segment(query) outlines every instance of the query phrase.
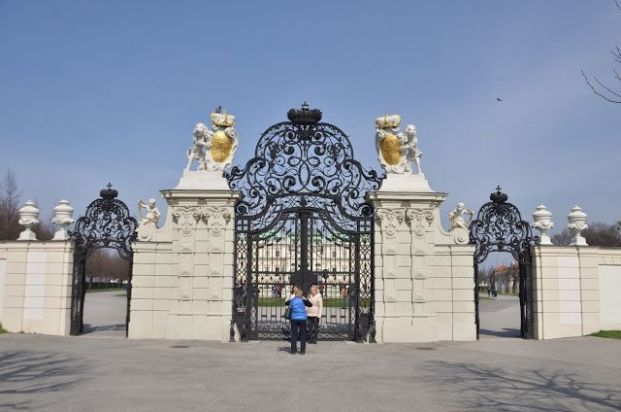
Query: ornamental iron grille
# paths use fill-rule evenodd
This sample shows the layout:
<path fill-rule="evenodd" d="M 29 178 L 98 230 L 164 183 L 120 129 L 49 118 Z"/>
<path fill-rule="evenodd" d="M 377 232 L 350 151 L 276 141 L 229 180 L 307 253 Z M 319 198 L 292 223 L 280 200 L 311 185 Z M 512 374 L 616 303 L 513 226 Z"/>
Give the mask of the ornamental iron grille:
<path fill-rule="evenodd" d="M 118 193 L 109 183 L 107 188 L 100 191 L 100 198 L 95 200 L 88 205 L 85 215 L 79 218 L 70 234 L 71 239 L 74 243 L 74 255 L 72 285 L 71 318 L 70 335 L 77 335 L 83 332 L 83 312 L 86 289 L 85 284 L 87 258 L 96 250 L 105 248 L 116 250 L 121 257 L 129 262 L 129 278 L 127 289 L 126 336 L 129 321 L 131 294 L 131 278 L 133 255 L 131 244 L 136 238 L 136 229 L 138 225 L 136 219 L 130 215 L 130 211 L 124 202 L 117 199 Z"/>
<path fill-rule="evenodd" d="M 482 206 L 478 212 L 476 220 L 472 221 L 469 230 L 470 243 L 475 245 L 474 265 L 475 287 L 475 303 L 477 338 L 479 337 L 480 322 L 479 317 L 479 265 L 493 252 L 509 252 L 518 264 L 519 276 L 518 282 L 519 288 L 520 316 L 520 333 L 522 338 L 533 338 L 533 324 L 534 302 L 532 282 L 532 264 L 531 249 L 536 240 L 528 222 L 523 220 L 517 207 L 507 201 L 508 197 L 498 185 L 495 192 L 490 194 L 490 201 Z"/>
<path fill-rule="evenodd" d="M 373 170 L 365 170 L 355 158 L 348 136 L 334 125 L 320 122 L 322 113 L 303 104 L 301 109 L 292 109 L 287 113 L 290 121 L 274 124 L 262 134 L 256 146 L 255 155 L 244 168 L 232 167 L 225 173 L 231 189 L 242 193 L 235 210 L 235 263 L 232 335 L 236 324 L 242 339 L 282 339 L 288 332 L 288 321 L 283 317 L 284 303 L 291 293 L 290 286 L 297 285 L 306 293 L 312 284 L 317 284 L 323 299 L 323 312 L 318 338 L 326 340 L 373 339 L 373 207 L 365 199 L 366 192 L 378 190 L 384 177 Z"/>

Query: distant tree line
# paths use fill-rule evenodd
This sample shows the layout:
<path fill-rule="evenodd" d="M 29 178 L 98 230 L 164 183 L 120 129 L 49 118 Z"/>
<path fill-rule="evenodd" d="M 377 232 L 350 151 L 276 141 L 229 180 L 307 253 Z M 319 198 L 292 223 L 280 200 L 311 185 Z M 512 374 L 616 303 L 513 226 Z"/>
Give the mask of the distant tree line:
<path fill-rule="evenodd" d="M 616 224 L 609 224 L 600 222 L 588 223 L 588 229 L 586 229 L 581 233 L 589 246 L 610 247 L 621 247 L 621 222 L 617 222 Z M 565 246 L 569 245 L 571 237 L 569 230 L 566 228 L 561 232 L 551 237 L 554 245 L 561 246 Z"/>

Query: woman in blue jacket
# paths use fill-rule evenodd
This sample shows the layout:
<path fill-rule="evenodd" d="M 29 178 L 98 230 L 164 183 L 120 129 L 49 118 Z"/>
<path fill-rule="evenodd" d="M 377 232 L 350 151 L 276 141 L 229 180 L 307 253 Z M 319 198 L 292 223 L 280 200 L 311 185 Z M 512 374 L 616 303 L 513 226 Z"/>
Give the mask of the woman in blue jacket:
<path fill-rule="evenodd" d="M 303 295 L 302 291 L 298 288 L 294 286 L 294 295 L 284 303 L 290 307 L 291 339 L 291 354 L 295 354 L 297 351 L 297 341 L 299 336 L 301 341 L 300 350 L 300 354 L 305 354 L 306 347 L 307 323 L 307 318 L 306 307 L 311 307 L 312 305 Z"/>

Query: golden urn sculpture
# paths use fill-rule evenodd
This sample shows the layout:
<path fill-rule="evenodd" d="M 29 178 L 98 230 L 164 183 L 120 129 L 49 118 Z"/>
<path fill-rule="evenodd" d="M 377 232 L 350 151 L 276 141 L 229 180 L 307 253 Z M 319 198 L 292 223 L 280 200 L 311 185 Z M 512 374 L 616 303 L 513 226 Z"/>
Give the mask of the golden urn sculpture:
<path fill-rule="evenodd" d="M 210 116 L 212 127 L 210 128 L 203 123 L 197 123 L 193 132 L 194 144 L 187 152 L 188 160 L 186 170 L 190 170 L 195 160 L 198 164 L 198 170 L 215 171 L 221 171 L 232 162 L 233 157 L 237 149 L 238 143 L 237 132 L 235 128 L 235 116 L 227 113 L 219 106 Z"/>
<path fill-rule="evenodd" d="M 417 135 L 415 126 L 410 124 L 406 126 L 404 132 L 400 132 L 401 116 L 396 114 L 380 116 L 376 118 L 376 145 L 378 152 L 378 159 L 380 163 L 388 173 L 394 173 L 399 174 L 412 173 L 411 161 L 415 163 L 417 167 L 417 174 L 423 174 L 420 165 L 420 160 L 422 153 L 417 147 Z"/>

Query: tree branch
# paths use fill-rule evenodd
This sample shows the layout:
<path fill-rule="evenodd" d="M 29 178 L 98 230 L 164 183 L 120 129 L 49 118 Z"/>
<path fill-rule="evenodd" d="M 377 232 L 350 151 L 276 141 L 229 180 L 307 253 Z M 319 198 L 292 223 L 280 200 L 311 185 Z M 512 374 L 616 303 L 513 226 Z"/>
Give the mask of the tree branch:
<path fill-rule="evenodd" d="M 581 73 L 587 84 L 591 89 L 593 93 L 607 101 L 612 103 L 616 103 L 621 104 L 621 94 L 617 92 L 612 90 L 606 86 L 601 83 L 597 78 L 598 77 L 593 77 L 593 80 L 601 87 L 610 93 L 614 97 L 610 97 L 601 92 L 594 86 L 592 82 L 585 73 L 585 72 L 581 70 Z"/>

